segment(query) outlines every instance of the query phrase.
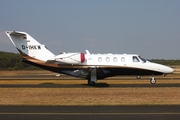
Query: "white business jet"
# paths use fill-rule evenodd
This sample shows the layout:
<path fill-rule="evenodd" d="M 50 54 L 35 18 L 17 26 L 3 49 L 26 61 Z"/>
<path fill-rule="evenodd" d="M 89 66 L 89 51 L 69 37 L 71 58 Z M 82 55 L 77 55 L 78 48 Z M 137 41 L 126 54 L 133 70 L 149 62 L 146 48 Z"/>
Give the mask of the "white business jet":
<path fill-rule="evenodd" d="M 174 70 L 170 67 L 148 61 L 138 55 L 134 54 L 92 54 L 87 50 L 86 49 L 86 54 L 84 53 L 79 52 L 73 53 L 67 53 L 63 52 L 58 55 L 54 55 L 53 53 L 49 51 L 45 45 L 41 44 L 33 38 L 27 33 L 26 32 L 14 31 L 6 31 L 6 33 L 9 38 L 13 44 L 19 52 L 23 57 L 23 62 L 39 67 L 45 69 L 61 74 L 64 74 L 88 80 L 88 84 L 90 85 L 94 85 L 97 81 L 97 79 L 103 79 L 109 77 L 120 75 L 133 75 L 138 76 L 147 75 L 151 76 L 150 82 L 151 84 L 155 84 L 156 82 L 156 78 L 155 80 L 154 75 L 164 75 L 173 73 Z"/>

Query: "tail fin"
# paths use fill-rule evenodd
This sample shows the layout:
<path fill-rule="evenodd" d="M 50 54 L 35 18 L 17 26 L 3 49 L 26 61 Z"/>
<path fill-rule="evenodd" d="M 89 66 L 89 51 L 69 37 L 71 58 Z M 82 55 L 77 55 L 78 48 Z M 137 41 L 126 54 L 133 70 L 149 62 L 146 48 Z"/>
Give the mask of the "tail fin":
<path fill-rule="evenodd" d="M 41 60 L 45 61 L 49 58 L 51 58 L 55 56 L 55 55 L 46 48 L 46 46 L 41 44 L 33 38 L 28 34 L 24 32 L 16 31 L 6 31 L 6 33 L 9 38 L 13 44 L 17 49 L 20 53 L 20 54 L 24 56 L 28 56 Z"/>

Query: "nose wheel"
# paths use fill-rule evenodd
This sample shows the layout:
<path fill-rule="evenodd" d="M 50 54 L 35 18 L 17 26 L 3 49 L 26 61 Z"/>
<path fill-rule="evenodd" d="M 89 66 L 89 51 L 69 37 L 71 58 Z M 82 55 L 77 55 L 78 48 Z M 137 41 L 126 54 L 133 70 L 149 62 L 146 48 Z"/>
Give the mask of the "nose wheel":
<path fill-rule="evenodd" d="M 152 84 L 156 84 L 156 79 L 153 77 L 151 77 L 150 82 Z"/>

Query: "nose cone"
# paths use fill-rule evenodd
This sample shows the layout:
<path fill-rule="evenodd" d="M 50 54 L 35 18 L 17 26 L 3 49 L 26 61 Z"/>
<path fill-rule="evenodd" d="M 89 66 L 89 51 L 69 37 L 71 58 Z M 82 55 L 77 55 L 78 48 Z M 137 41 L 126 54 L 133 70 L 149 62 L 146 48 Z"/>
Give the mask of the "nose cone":
<path fill-rule="evenodd" d="M 175 70 L 170 67 L 162 65 L 160 68 L 161 68 L 160 71 L 167 74 L 172 74 L 174 71 Z"/>
<path fill-rule="evenodd" d="M 174 72 L 174 69 L 170 68 L 172 67 L 167 67 L 166 65 L 166 73 L 171 74 Z"/>
<path fill-rule="evenodd" d="M 170 67 L 163 65 L 155 63 L 152 64 L 152 65 L 155 71 L 156 71 L 166 74 L 172 74 L 174 71 L 175 70 Z"/>

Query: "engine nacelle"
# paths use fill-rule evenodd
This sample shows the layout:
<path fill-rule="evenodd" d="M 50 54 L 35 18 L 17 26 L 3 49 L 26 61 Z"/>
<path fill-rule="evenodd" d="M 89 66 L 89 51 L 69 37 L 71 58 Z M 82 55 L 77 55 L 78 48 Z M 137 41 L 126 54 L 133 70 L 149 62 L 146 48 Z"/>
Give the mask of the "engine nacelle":
<path fill-rule="evenodd" d="M 58 55 L 55 57 L 55 61 L 69 64 L 76 64 L 83 63 L 85 61 L 85 57 L 84 53 L 66 53 Z"/>

